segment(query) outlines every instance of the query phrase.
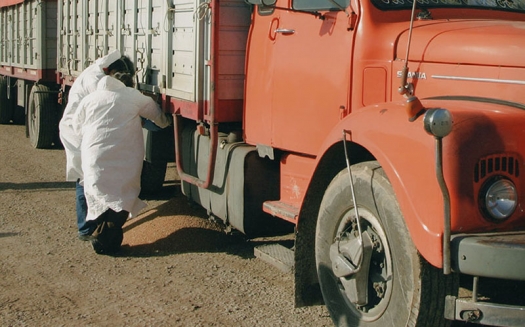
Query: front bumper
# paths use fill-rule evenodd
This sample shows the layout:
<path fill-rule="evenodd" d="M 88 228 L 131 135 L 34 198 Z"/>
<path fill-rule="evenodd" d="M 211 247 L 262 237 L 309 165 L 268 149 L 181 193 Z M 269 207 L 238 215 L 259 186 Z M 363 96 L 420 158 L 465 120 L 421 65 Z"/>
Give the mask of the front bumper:
<path fill-rule="evenodd" d="M 451 249 L 452 269 L 457 272 L 474 276 L 495 278 L 513 280 L 525 280 L 525 231 L 523 232 L 495 233 L 477 234 L 460 234 L 451 236 Z"/>
<path fill-rule="evenodd" d="M 463 321 L 486 325 L 509 327 L 514 327 L 525 326 L 525 308 L 520 306 L 516 306 L 492 303 L 488 302 L 478 302 L 474 300 L 468 299 L 457 298 L 453 296 L 447 296 L 445 303 L 445 317 L 446 319 Z"/>
<path fill-rule="evenodd" d="M 455 272 L 475 276 L 475 285 L 472 298 L 458 298 L 454 296 L 447 296 L 445 304 L 445 315 L 446 319 L 466 321 L 487 325 L 502 326 L 525 326 L 525 307 L 520 305 L 508 305 L 477 300 L 477 277 L 485 277 L 510 280 L 525 280 L 525 232 L 510 232 L 506 233 L 466 234 L 451 236 L 451 249 L 452 268 Z"/>

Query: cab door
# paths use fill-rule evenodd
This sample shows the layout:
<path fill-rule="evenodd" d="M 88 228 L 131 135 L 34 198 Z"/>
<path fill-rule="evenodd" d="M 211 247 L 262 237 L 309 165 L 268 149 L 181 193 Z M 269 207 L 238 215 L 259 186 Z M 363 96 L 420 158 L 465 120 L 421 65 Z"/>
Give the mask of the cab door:
<path fill-rule="evenodd" d="M 265 22 L 253 27 L 264 40 L 263 44 L 259 44 L 259 53 L 265 53 L 265 57 L 260 59 L 266 69 L 258 74 L 266 77 L 258 84 L 265 88 L 264 93 L 259 89 L 259 101 L 254 101 L 247 92 L 246 123 L 251 116 L 249 103 L 264 103 L 263 113 L 256 114 L 270 125 L 260 130 L 262 137 L 253 142 L 291 151 L 315 155 L 320 147 L 324 137 L 348 110 L 350 83 L 350 74 L 354 33 L 349 26 L 350 17 L 338 7 L 336 11 L 327 11 L 334 6 L 330 0 L 278 0 L 270 15 L 255 11 L 254 23 Z M 302 11 L 285 10 L 276 8 L 288 8 L 291 6 Z M 349 12 L 348 3 L 340 6 Z M 247 140 L 251 138 L 247 127 Z"/>

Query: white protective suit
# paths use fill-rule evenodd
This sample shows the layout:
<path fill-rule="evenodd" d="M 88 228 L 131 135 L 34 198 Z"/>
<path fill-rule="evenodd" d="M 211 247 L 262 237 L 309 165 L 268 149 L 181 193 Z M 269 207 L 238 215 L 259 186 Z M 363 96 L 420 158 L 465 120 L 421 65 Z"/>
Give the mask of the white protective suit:
<path fill-rule="evenodd" d="M 97 90 L 84 98 L 78 106 L 73 125 L 79 128 L 75 130 L 81 137 L 81 157 L 84 176 L 84 189 L 88 207 L 88 214 L 86 220 L 93 220 L 110 208 L 117 212 L 123 210 L 129 211 L 131 217 L 136 216 L 145 205 L 138 197 L 140 190 L 140 178 L 144 155 L 144 146 L 141 117 L 151 120 L 161 128 L 168 126 L 170 122 L 154 100 L 141 94 L 138 90 L 126 86 L 114 77 L 104 76 L 98 84 Z"/>
<path fill-rule="evenodd" d="M 105 56 L 98 59 L 81 73 L 77 78 L 70 89 L 68 102 L 59 125 L 60 134 L 60 138 L 65 150 L 66 156 L 66 181 L 75 181 L 83 178 L 81 163 L 80 146 L 80 138 L 74 131 L 73 120 L 76 114 L 77 107 L 82 99 L 87 95 L 94 92 L 100 79 L 106 75 L 103 70 L 117 60 L 121 58 L 121 54 L 118 50 L 114 50 Z"/>

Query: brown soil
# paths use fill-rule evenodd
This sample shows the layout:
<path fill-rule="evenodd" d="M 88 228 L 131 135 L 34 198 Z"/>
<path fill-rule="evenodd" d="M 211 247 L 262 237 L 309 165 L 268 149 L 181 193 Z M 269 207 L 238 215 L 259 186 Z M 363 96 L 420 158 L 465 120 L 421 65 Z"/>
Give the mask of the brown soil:
<path fill-rule="evenodd" d="M 168 166 L 167 181 L 159 195 L 147 200 L 148 205 L 138 217 L 126 222 L 122 251 L 116 256 L 96 255 L 89 242 L 77 240 L 75 213 L 75 183 L 65 182 L 65 155 L 63 149 L 39 150 L 32 148 L 25 136 L 25 126 L 0 124 L 0 326 L 266 326 L 333 326 L 325 306 L 293 308 L 293 275 L 284 273 L 254 257 L 253 247 L 257 240 L 247 240 L 240 236 L 226 235 L 218 226 L 207 220 L 205 210 L 192 204 L 181 194 L 179 181 L 174 165 Z M 457 321 L 453 326 L 473 326 Z"/>
<path fill-rule="evenodd" d="M 122 252 L 115 256 L 96 255 L 88 242 L 82 242 L 76 238 L 74 183 L 64 182 L 65 170 L 65 155 L 62 149 L 41 150 L 33 149 L 26 138 L 24 126 L 0 125 L 0 326 L 333 326 L 324 306 L 295 309 L 293 303 L 293 280 L 291 276 L 255 258 L 253 254 L 253 243 L 239 236 L 228 236 L 217 226 L 207 220 L 204 209 L 189 204 L 181 193 L 174 167 L 168 167 L 168 177 L 161 193 L 154 199 L 148 199 L 148 206 L 138 218 L 126 223 Z"/>

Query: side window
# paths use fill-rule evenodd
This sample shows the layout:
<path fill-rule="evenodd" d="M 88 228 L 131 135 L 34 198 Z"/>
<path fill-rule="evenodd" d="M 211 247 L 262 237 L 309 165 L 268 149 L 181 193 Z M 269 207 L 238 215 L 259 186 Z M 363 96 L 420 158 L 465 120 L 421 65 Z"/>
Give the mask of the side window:
<path fill-rule="evenodd" d="M 349 6 L 349 0 L 293 0 L 292 8 L 297 10 L 314 11 L 323 11 L 340 10 Z"/>

